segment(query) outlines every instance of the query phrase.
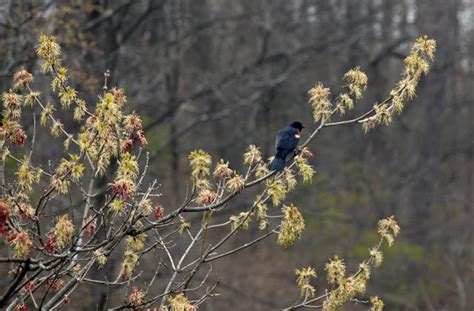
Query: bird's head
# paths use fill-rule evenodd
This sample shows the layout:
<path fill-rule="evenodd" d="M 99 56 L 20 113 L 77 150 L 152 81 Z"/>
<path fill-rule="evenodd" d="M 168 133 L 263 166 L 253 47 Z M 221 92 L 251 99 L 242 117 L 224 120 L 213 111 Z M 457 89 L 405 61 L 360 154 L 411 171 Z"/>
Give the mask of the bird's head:
<path fill-rule="evenodd" d="M 292 127 L 298 130 L 297 134 L 295 136 L 296 138 L 300 138 L 301 136 L 301 132 L 304 127 L 302 123 L 298 121 L 297 121 L 290 123 L 290 127 Z"/>
<path fill-rule="evenodd" d="M 290 127 L 292 127 L 298 130 L 299 131 L 300 131 L 304 128 L 305 128 L 301 122 L 297 121 L 293 122 L 290 125 Z"/>

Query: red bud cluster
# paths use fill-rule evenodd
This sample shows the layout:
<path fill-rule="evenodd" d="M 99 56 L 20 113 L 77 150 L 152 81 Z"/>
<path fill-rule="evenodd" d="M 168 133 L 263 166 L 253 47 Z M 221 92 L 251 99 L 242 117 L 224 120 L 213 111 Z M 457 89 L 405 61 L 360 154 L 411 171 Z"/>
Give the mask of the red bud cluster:
<path fill-rule="evenodd" d="M 314 157 L 313 151 L 312 153 L 310 150 L 306 149 L 305 148 L 302 152 L 303 156 L 308 157 L 306 158 L 310 158 Z"/>
<path fill-rule="evenodd" d="M 130 194 L 133 189 L 131 183 L 131 181 L 123 180 L 125 179 L 121 179 L 116 181 L 112 184 L 113 191 L 114 193 L 119 195 L 122 197 L 123 201 L 127 201 L 128 198 Z"/>
<path fill-rule="evenodd" d="M 48 235 L 45 246 L 45 251 L 50 254 L 54 252 L 56 248 L 56 244 L 57 240 L 56 236 L 53 234 L 49 234 L 51 235 Z"/>
<path fill-rule="evenodd" d="M 28 292 L 33 291 L 36 287 L 36 285 L 34 281 L 30 281 L 26 283 L 21 290 L 21 291 L 23 294 L 27 294 Z"/>
<path fill-rule="evenodd" d="M 20 304 L 18 305 L 17 303 L 13 309 L 13 311 L 27 311 L 27 308 L 25 304 Z"/>
<path fill-rule="evenodd" d="M 141 147 L 147 144 L 147 140 L 146 139 L 143 131 L 141 130 L 137 131 L 133 134 L 134 141 L 139 143 Z"/>
<path fill-rule="evenodd" d="M 121 152 L 124 153 L 129 152 L 131 149 L 133 145 L 133 141 L 130 139 L 128 139 L 124 141 L 121 146 Z"/>
<path fill-rule="evenodd" d="M 89 217 L 88 224 L 85 230 L 85 233 L 89 236 L 91 236 L 94 232 L 96 228 L 96 221 Z"/>
<path fill-rule="evenodd" d="M 7 221 L 9 217 L 9 209 L 7 204 L 3 202 L 0 202 L 0 235 L 6 235 L 10 229 L 8 225 Z"/>
<path fill-rule="evenodd" d="M 164 208 L 161 207 L 161 205 L 157 205 L 156 207 L 155 205 L 155 216 L 156 220 L 161 220 L 163 218 L 164 212 Z"/>
<path fill-rule="evenodd" d="M 7 122 L 3 125 L 5 126 L 0 126 L 0 134 L 4 136 L 8 137 L 9 141 L 14 144 L 17 145 L 22 145 L 26 142 L 27 136 L 26 134 L 19 124 L 15 121 L 11 122 Z"/>
<path fill-rule="evenodd" d="M 27 136 L 26 135 L 22 128 L 16 128 L 14 135 L 14 138 L 13 143 L 17 145 L 23 145 L 26 141 Z"/>
<path fill-rule="evenodd" d="M 130 138 L 124 141 L 121 146 L 121 152 L 124 153 L 130 151 L 134 144 L 138 144 L 142 147 L 148 143 L 145 137 L 144 133 L 142 129 L 142 122 L 139 116 L 134 112 L 133 113 L 125 117 L 123 121 L 123 125 L 126 131 L 130 134 Z"/>

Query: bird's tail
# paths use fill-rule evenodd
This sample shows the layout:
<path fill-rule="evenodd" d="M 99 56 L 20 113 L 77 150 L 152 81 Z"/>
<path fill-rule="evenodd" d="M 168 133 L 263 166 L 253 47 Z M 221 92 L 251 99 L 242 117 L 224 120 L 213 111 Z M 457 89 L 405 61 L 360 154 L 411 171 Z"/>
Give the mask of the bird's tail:
<path fill-rule="evenodd" d="M 285 168 L 286 164 L 286 160 L 285 157 L 282 156 L 277 153 L 273 161 L 269 164 L 268 168 L 273 171 L 281 171 Z"/>

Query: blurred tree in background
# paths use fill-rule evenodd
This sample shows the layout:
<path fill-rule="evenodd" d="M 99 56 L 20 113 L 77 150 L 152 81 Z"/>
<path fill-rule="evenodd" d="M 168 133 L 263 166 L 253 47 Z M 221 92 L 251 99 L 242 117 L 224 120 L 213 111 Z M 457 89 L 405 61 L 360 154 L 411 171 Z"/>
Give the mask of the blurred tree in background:
<path fill-rule="evenodd" d="M 150 153 L 149 176 L 162 184 L 160 203 L 167 212 L 183 203 L 189 177 L 188 154 L 195 149 L 204 149 L 214 157 L 228 160 L 233 168 L 242 170 L 242 152 L 250 144 L 259 145 L 265 158 L 272 155 L 275 131 L 297 118 L 307 125 L 312 123 L 311 107 L 306 102 L 306 91 L 317 81 L 322 81 L 338 95 L 341 76 L 356 64 L 368 74 L 370 87 L 366 96 L 347 117 L 357 116 L 384 99 L 398 80 L 411 42 L 423 33 L 438 41 L 437 60 L 428 76 L 420 82 L 414 103 L 407 103 L 403 118 L 394 119 L 391 128 L 377 127 L 365 135 L 360 126 L 338 128 L 321 132 L 311 147 L 316 157 L 308 160 L 318 169 L 312 184 L 300 186 L 289 196 L 289 200 L 299 206 L 306 221 L 306 231 L 291 251 L 278 249 L 271 240 L 214 263 L 213 269 L 222 279 L 219 286 L 222 296 L 204 303 L 203 309 L 271 310 L 281 307 L 273 297 L 290 304 L 298 294 L 291 271 L 306 266 L 324 267 L 328 255 L 337 254 L 349 264 L 358 262 L 366 256 L 368 246 L 378 241 L 373 227 L 377 220 L 395 214 L 404 230 L 393 248 L 383 249 L 386 263 L 373 277 L 369 286 L 375 288 L 389 310 L 469 310 L 473 308 L 474 273 L 472 263 L 474 259 L 473 200 L 473 96 L 470 90 L 474 82 L 474 5 L 472 0 L 330 1 L 183 1 L 93 1 L 4 1 L 0 5 L 0 67 L 2 92 L 8 90 L 12 76 L 23 66 L 33 73 L 39 90 L 47 89 L 50 81 L 38 75 L 40 67 L 34 54 L 37 39 L 42 32 L 55 35 L 64 48 L 63 58 L 78 94 L 90 107 L 102 90 L 104 72 L 110 70 L 109 84 L 124 88 L 129 102 L 127 109 L 134 109 L 142 116 Z M 37 136 L 38 163 L 45 167 L 62 152 L 62 143 L 54 144 L 48 136 Z M 73 301 L 80 299 L 84 309 L 96 308 L 98 298 L 108 294 L 91 286 L 82 288 Z M 253 202 L 255 197 L 244 194 L 239 202 L 219 215 L 224 221 Z M 95 187 L 102 190 L 113 178 L 112 168 Z M 23 121 L 25 134 L 31 139 L 34 127 L 32 118 Z M 257 237 L 258 228 L 252 227 L 241 235 L 242 241 Z M 17 163 L 6 161 L 7 177 L 15 172 Z M 44 102 L 55 101 L 53 94 L 44 93 Z M 66 130 L 78 130 L 75 124 L 64 122 Z M 109 299 L 123 299 L 123 292 L 116 292 Z M 57 115 L 63 121 L 69 113 L 58 110 Z M 146 262 L 139 267 L 150 275 Z M 322 277 L 314 287 L 324 288 Z"/>

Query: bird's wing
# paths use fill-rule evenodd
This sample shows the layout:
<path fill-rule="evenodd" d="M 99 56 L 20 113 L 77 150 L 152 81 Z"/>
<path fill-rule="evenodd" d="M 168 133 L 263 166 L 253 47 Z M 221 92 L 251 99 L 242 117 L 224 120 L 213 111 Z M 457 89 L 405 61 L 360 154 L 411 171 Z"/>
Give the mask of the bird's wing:
<path fill-rule="evenodd" d="M 295 136 L 297 130 L 289 128 L 285 128 L 280 130 L 277 134 L 275 145 L 275 149 L 278 151 L 279 150 L 288 150 L 292 151 L 296 146 L 298 142 L 298 141 Z"/>

